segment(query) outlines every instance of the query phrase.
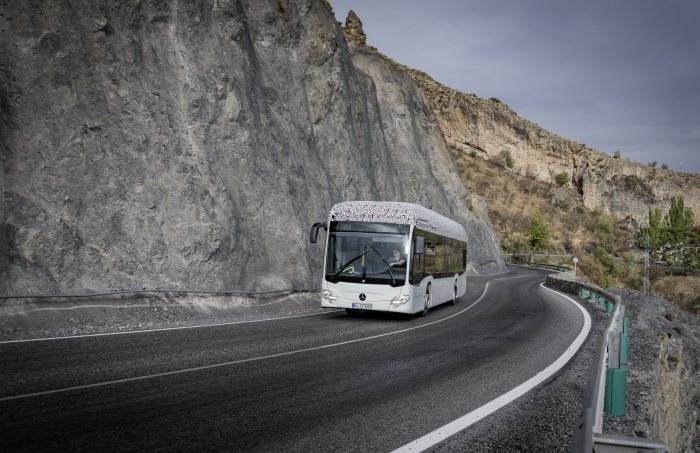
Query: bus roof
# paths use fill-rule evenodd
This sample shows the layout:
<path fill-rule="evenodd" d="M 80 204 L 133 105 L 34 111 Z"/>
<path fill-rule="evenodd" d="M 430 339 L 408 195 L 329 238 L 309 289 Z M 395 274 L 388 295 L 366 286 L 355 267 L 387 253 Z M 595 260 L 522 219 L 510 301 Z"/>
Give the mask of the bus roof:
<path fill-rule="evenodd" d="M 335 204 L 329 213 L 329 221 L 349 221 L 372 222 L 414 225 L 421 229 L 466 242 L 467 237 L 465 228 L 456 222 L 417 204 L 400 202 L 352 201 Z"/>

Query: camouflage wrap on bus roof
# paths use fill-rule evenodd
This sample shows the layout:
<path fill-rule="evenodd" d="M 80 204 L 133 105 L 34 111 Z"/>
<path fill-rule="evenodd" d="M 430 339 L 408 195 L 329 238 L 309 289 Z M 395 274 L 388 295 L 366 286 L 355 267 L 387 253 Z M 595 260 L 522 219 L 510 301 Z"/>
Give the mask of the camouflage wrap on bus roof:
<path fill-rule="evenodd" d="M 329 221 L 354 221 L 388 223 L 414 225 L 424 230 L 463 241 L 467 241 L 466 229 L 458 223 L 417 204 L 400 202 L 350 201 L 336 204 L 331 210 L 329 216 Z"/>

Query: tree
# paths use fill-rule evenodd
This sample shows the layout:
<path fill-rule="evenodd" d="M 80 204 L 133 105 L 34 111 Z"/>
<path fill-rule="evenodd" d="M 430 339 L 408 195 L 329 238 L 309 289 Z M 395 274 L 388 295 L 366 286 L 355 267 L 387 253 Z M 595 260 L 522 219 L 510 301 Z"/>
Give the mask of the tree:
<path fill-rule="evenodd" d="M 638 243 L 645 247 L 648 236 L 650 247 L 654 250 L 659 248 L 665 242 L 663 228 L 663 216 L 661 210 L 658 208 L 649 208 L 648 213 L 648 223 L 640 227 L 638 235 Z"/>
<path fill-rule="evenodd" d="M 549 224 L 541 218 L 539 213 L 536 213 L 531 216 L 528 227 L 525 232 L 529 240 L 532 247 L 536 249 L 545 248 L 549 240 Z"/>
<path fill-rule="evenodd" d="M 639 228 L 638 242 L 641 246 L 645 246 L 648 237 L 651 248 L 657 258 L 669 263 L 681 261 L 682 265 L 687 269 L 695 268 L 700 261 L 700 249 L 696 244 L 699 238 L 697 231 L 698 226 L 694 225 L 694 211 L 685 205 L 684 197 L 680 196 L 671 198 L 671 205 L 667 213 L 663 215 L 659 208 L 649 208 L 648 223 Z"/>
<path fill-rule="evenodd" d="M 667 239 L 673 243 L 686 242 L 691 238 L 694 224 L 694 215 L 693 211 L 690 207 L 686 207 L 684 201 L 684 197 L 680 196 L 671 198 L 671 206 L 664 218 L 663 224 L 667 232 Z"/>

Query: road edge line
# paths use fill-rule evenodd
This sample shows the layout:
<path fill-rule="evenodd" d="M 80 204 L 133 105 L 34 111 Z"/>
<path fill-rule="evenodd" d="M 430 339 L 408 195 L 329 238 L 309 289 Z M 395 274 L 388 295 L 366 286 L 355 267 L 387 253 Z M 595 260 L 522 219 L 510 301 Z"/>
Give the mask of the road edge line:
<path fill-rule="evenodd" d="M 391 453 L 421 452 L 456 434 L 519 398 L 538 386 L 559 371 L 578 351 L 589 334 L 592 324 L 590 316 L 586 310 L 576 301 L 564 294 L 546 287 L 543 282 L 539 285 L 545 289 L 559 295 L 572 302 L 582 313 L 584 317 L 584 324 L 580 333 L 561 355 L 547 367 L 526 381 L 495 399 L 451 422 L 415 440 L 396 449 Z"/>

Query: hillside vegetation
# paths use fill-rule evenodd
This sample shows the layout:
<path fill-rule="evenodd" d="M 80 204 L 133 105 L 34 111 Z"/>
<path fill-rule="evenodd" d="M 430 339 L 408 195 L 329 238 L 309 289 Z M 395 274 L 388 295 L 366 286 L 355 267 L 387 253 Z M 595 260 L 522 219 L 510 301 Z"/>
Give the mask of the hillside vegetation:
<path fill-rule="evenodd" d="M 647 210 L 658 216 L 684 194 L 690 194 L 684 220 L 692 226 L 700 216 L 691 207 L 699 204 L 700 177 L 622 160 L 556 135 L 519 116 L 498 98 L 484 99 L 470 93 L 462 93 L 440 84 L 424 73 L 404 66 L 383 55 L 374 47 L 368 45 L 359 19 L 352 11 L 343 29 L 353 46 L 360 47 L 383 58 L 394 68 L 410 75 L 421 88 L 436 117 L 465 187 L 486 200 L 489 214 L 503 251 L 528 260 L 532 254 L 558 255 L 550 260 L 569 265 L 574 256 L 579 257 L 578 270 L 599 285 L 642 289 L 644 273 L 642 263 L 645 252 L 640 248 L 636 233 L 648 222 Z M 654 265 L 651 274 L 653 288 L 692 311 L 698 311 L 697 276 L 667 276 L 662 268 Z M 695 269 L 700 263 L 691 263 L 687 270 Z M 654 251 L 664 244 L 654 243 Z"/>

